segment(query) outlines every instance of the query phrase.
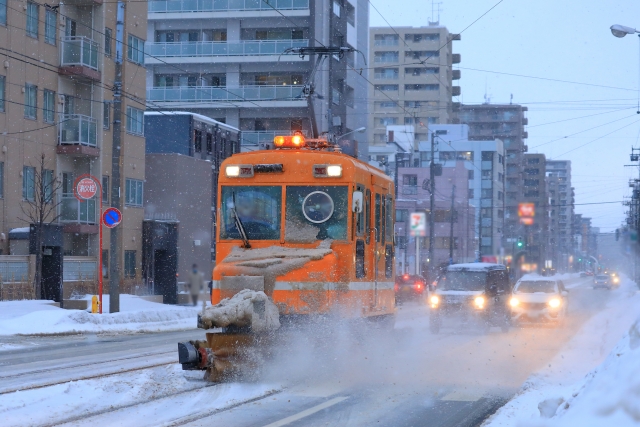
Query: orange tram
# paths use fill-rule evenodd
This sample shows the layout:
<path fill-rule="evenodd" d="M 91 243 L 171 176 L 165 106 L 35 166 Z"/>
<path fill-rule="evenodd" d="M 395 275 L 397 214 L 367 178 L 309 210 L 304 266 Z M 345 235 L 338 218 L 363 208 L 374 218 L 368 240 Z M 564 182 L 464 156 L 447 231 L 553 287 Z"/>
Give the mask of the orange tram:
<path fill-rule="evenodd" d="M 380 170 L 341 152 L 323 140 L 306 140 L 300 135 L 275 137 L 274 142 L 275 149 L 236 154 L 222 162 L 218 184 L 218 203 L 216 213 L 216 265 L 213 272 L 211 303 L 215 305 L 245 289 L 264 292 L 277 306 L 281 319 L 312 315 L 334 315 L 344 319 L 393 319 L 395 312 L 394 277 L 394 182 Z M 194 356 L 181 349 L 181 361 L 184 369 L 195 368 Z M 207 333 L 207 347 L 215 347 L 219 335 Z"/>

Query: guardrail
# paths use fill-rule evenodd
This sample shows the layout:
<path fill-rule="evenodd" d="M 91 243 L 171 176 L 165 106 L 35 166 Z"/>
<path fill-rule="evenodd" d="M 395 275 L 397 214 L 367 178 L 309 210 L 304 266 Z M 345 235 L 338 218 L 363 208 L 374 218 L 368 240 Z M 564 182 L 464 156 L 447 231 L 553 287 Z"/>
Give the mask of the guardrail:
<path fill-rule="evenodd" d="M 297 39 L 293 40 L 251 40 L 236 42 L 215 42 L 211 41 L 183 42 L 147 43 L 145 46 L 146 52 L 153 57 L 180 57 L 184 56 L 189 57 L 212 56 L 245 56 L 268 55 L 281 55 L 287 48 L 298 47 L 306 47 L 310 42 L 306 39 Z"/>
<path fill-rule="evenodd" d="M 278 11 L 291 10 L 300 10 L 309 9 L 309 0 L 270 0 L 266 1 L 260 0 L 153 0 L 148 2 L 148 12 L 153 13 L 188 12 L 213 12 L 236 11 L 253 11 L 272 10 L 277 9 Z"/>
<path fill-rule="evenodd" d="M 175 102 L 179 101 L 194 102 L 231 101 L 274 101 L 302 99 L 302 90 L 303 86 L 283 85 L 263 86 L 257 85 L 255 86 L 244 86 L 236 88 L 201 86 L 157 87 L 155 87 L 147 90 L 147 100 L 158 102 Z"/>

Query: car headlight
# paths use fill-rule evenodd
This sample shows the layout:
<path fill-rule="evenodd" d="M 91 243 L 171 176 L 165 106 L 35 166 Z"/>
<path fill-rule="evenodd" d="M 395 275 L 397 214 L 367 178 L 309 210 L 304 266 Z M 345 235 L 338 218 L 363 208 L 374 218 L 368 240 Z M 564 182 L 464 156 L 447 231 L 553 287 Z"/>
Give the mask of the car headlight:
<path fill-rule="evenodd" d="M 557 298 L 550 299 L 548 303 L 550 307 L 555 308 L 559 307 L 561 304 L 561 300 Z"/>
<path fill-rule="evenodd" d="M 485 302 L 485 298 L 481 296 L 479 296 L 474 299 L 474 301 L 475 305 L 479 308 L 481 308 L 484 306 Z"/>
<path fill-rule="evenodd" d="M 509 302 L 512 307 L 515 307 L 519 305 L 519 301 L 516 297 L 512 297 Z"/>
<path fill-rule="evenodd" d="M 431 306 L 435 308 L 438 304 L 439 304 L 440 300 L 439 296 L 435 295 L 432 295 L 430 298 L 430 300 Z"/>

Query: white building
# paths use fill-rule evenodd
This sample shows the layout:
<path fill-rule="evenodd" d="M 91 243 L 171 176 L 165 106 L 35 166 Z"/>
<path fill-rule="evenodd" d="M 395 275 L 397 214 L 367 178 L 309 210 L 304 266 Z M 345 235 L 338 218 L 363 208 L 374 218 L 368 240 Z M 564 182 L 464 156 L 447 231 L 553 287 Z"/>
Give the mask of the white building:
<path fill-rule="evenodd" d="M 244 0 L 150 0 L 149 4 L 146 52 L 148 109 L 180 110 L 198 113 L 241 129 L 244 149 L 256 149 L 260 143 L 273 141 L 274 135 L 301 131 L 309 135 L 311 128 L 310 112 L 302 92 L 316 61 L 316 56 L 282 55 L 286 48 L 334 46 L 352 47 L 361 51 L 327 58 L 320 67 L 314 79 L 316 96 L 312 100 L 319 132 L 329 131 L 339 135 L 367 125 L 367 82 L 356 70 L 367 67 L 368 33 L 368 2 L 364 0 L 273 0 L 268 2 Z M 359 139 L 360 150 L 366 152 L 366 139 L 357 133 L 349 138 Z"/>

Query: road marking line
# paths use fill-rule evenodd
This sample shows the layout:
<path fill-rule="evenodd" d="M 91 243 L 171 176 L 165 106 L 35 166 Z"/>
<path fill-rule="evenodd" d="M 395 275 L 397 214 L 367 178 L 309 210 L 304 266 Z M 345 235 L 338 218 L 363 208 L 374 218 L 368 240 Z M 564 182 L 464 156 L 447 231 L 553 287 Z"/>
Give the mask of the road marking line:
<path fill-rule="evenodd" d="M 445 401 L 452 401 L 473 402 L 477 401 L 483 397 L 484 393 L 481 392 L 483 391 L 456 390 L 442 397 L 440 400 Z"/>
<path fill-rule="evenodd" d="M 288 417 L 265 426 L 263 427 L 281 427 L 311 415 L 322 410 L 337 404 L 349 398 L 347 397 L 337 397 L 328 401 L 306 410 L 302 411 L 297 414 Z"/>

